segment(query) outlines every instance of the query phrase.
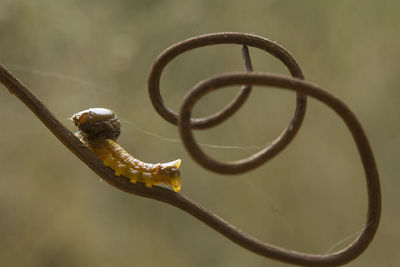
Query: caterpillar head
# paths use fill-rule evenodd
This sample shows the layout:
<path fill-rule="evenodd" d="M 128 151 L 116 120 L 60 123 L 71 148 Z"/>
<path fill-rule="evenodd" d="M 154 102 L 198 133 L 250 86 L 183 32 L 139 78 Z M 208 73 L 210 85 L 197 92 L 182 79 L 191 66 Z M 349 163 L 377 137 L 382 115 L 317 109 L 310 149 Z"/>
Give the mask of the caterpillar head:
<path fill-rule="evenodd" d="M 115 112 L 109 109 L 101 108 L 89 108 L 91 109 L 84 110 L 73 115 L 72 115 L 71 119 L 73 122 L 83 134 L 85 138 L 91 141 L 101 140 L 106 139 L 116 140 L 119 136 L 121 132 L 120 122 L 115 113 Z"/>

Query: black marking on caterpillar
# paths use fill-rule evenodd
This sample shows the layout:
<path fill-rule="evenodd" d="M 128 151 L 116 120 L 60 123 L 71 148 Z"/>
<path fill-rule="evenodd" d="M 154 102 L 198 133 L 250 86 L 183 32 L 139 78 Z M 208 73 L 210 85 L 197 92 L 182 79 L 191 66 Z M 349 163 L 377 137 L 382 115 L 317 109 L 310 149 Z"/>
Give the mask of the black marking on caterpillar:
<path fill-rule="evenodd" d="M 177 192 L 181 189 L 181 184 L 180 173 L 179 168 L 181 163 L 181 159 L 166 163 L 158 163 L 154 164 L 142 162 L 132 156 L 117 143 L 115 142 L 119 136 L 121 132 L 120 122 L 115 113 L 111 110 L 103 108 L 91 108 L 72 115 L 71 119 L 80 131 L 75 135 L 93 152 L 102 160 L 104 165 L 112 168 L 117 176 L 122 175 L 130 179 L 131 183 L 141 182 L 150 188 L 154 185 L 163 184 L 169 185 Z"/>

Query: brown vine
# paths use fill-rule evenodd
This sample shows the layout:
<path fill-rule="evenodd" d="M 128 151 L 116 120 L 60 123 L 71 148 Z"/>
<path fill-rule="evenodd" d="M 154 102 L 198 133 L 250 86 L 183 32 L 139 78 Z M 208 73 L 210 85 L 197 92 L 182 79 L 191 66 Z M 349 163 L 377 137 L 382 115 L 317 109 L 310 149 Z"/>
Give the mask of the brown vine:
<path fill-rule="evenodd" d="M 344 264 L 359 256 L 370 244 L 378 228 L 381 212 L 381 196 L 378 171 L 372 151 L 365 133 L 359 121 L 349 108 L 340 100 L 330 93 L 315 85 L 304 81 L 300 68 L 290 53 L 277 44 L 259 36 L 241 33 L 216 33 L 191 38 L 176 44 L 165 50 L 154 62 L 148 81 L 150 97 L 156 110 L 164 119 L 178 126 L 184 145 L 194 160 L 207 169 L 220 173 L 237 174 L 256 168 L 275 156 L 287 146 L 299 130 L 305 114 L 306 106 L 306 96 L 312 97 L 322 102 L 332 109 L 343 120 L 350 131 L 355 142 L 364 168 L 368 193 L 368 211 L 365 226 L 355 241 L 341 251 L 325 255 L 308 254 L 277 247 L 261 241 L 245 233 L 200 205 L 181 194 L 159 187 L 148 188 L 141 184 L 131 184 L 127 178 L 115 176 L 112 170 L 106 166 L 75 137 L 73 133 L 60 123 L 50 111 L 26 86 L 0 65 L 0 81 L 10 92 L 21 100 L 65 146 L 103 179 L 113 186 L 126 192 L 168 203 L 190 214 L 237 244 L 257 254 L 280 261 L 304 266 L 336 266 Z M 297 92 L 296 110 L 290 123 L 283 133 L 268 147 L 248 158 L 233 162 L 221 162 L 211 158 L 203 152 L 193 138 L 192 130 L 213 127 L 231 116 L 244 104 L 251 90 L 251 85 L 272 86 Z M 202 46 L 231 43 L 242 45 L 246 72 L 225 73 L 200 82 L 188 92 L 178 115 L 163 104 L 159 89 L 159 82 L 163 70 L 168 63 L 182 53 Z M 239 94 L 230 104 L 221 111 L 207 118 L 195 119 L 191 118 L 191 110 L 200 98 L 213 90 L 217 90 L 230 85 L 243 85 Z M 252 46 L 263 50 L 275 56 L 285 64 L 294 78 L 270 74 L 253 72 L 247 46 Z"/>

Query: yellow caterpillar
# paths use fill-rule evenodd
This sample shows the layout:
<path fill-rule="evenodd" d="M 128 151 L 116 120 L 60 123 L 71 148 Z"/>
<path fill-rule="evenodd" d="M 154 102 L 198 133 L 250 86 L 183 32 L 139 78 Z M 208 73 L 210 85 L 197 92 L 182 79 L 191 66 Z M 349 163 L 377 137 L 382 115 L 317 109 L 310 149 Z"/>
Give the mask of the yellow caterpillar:
<path fill-rule="evenodd" d="M 115 113 L 111 110 L 103 108 L 91 108 L 72 115 L 71 119 L 80 131 L 75 135 L 94 153 L 102 160 L 104 165 L 112 168 L 117 176 L 122 175 L 130 179 L 131 183 L 141 182 L 150 188 L 154 185 L 165 184 L 170 186 L 177 192 L 181 189 L 181 184 L 180 173 L 179 168 L 181 163 L 181 159 L 166 163 L 158 163 L 154 164 L 142 162 L 132 156 L 117 143 L 115 142 L 121 132 L 120 122 Z"/>

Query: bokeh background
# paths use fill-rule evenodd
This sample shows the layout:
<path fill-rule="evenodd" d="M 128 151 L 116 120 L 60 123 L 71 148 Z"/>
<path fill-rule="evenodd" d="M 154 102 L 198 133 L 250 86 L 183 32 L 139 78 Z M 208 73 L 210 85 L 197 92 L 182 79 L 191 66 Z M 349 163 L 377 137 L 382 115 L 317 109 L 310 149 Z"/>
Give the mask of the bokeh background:
<path fill-rule="evenodd" d="M 272 244 L 311 253 L 324 253 L 340 249 L 352 241 L 363 226 L 366 214 L 366 190 L 361 164 L 349 133 L 340 119 L 321 103 L 310 99 L 307 114 L 300 133 L 286 150 L 267 164 L 247 174 L 233 177 L 214 174 L 196 165 L 180 143 L 177 129 L 160 118 L 151 105 L 146 92 L 147 77 L 152 63 L 161 51 L 176 42 L 200 34 L 223 31 L 237 31 L 253 33 L 278 42 L 290 51 L 300 63 L 307 80 L 315 82 L 335 94 L 351 107 L 364 126 L 375 154 L 381 176 L 383 199 L 383 217 L 376 237 L 365 253 L 346 266 L 400 266 L 399 164 L 400 126 L 399 112 L 400 96 L 398 75 L 400 68 L 400 1 L 355 1 L 351 0 L 321 1 L 236 0 L 180 1 L 119 0 L 115 1 L 84 0 L 60 1 L 0 0 L 0 62 L 32 89 L 71 130 L 75 130 L 68 118 L 74 113 L 89 107 L 105 107 L 114 109 L 122 120 L 123 131 L 119 142 L 136 157 L 149 162 L 160 162 L 182 158 L 183 193 L 249 233 Z M 1 130 L 0 135 L 0 266 L 290 266 L 261 257 L 239 247 L 182 211 L 162 203 L 123 193 L 105 183 L 65 148 L 21 102 L 0 85 Z M 221 160 L 241 159 L 274 140 L 289 122 L 294 108 L 294 93 L 256 87 L 246 105 L 230 120 L 217 128 L 195 133 L 200 143 L 229 148 L 203 147 L 207 152 Z M 162 79 L 162 90 L 166 103 L 176 111 L 186 91 L 200 80 L 218 73 L 243 69 L 239 46 L 230 45 L 204 48 L 182 56 L 167 67 Z M 208 95 L 196 108 L 195 116 L 208 115 L 220 109 L 235 95 L 238 87 Z M 287 74 L 287 70 L 272 56 L 250 49 L 255 70 Z"/>

